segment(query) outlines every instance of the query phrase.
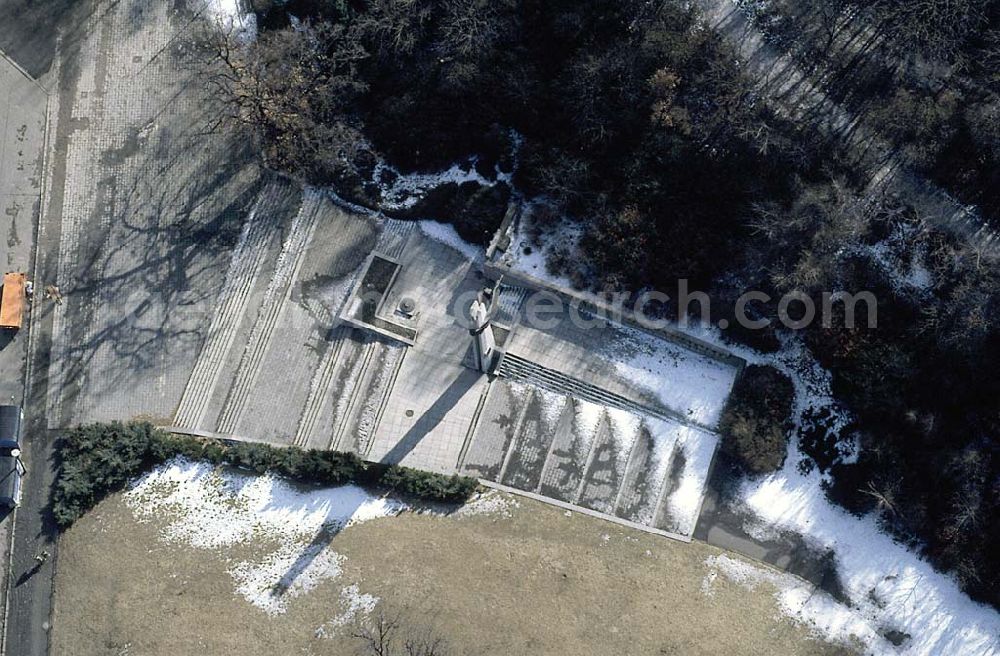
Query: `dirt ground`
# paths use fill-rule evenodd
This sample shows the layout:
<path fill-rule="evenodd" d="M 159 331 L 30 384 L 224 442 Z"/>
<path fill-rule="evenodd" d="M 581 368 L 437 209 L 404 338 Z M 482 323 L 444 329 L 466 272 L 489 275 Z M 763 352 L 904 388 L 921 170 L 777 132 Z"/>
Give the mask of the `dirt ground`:
<path fill-rule="evenodd" d="M 53 654 L 96 655 L 350 654 L 359 652 L 349 624 L 338 627 L 331 621 L 343 612 L 342 590 L 355 583 L 361 593 L 377 596 L 387 613 L 403 617 L 408 629 L 444 637 L 450 654 L 511 655 L 546 654 L 681 654 L 780 654 L 839 655 L 851 652 L 813 640 L 805 629 L 779 617 L 771 589 L 765 583 L 750 591 L 719 577 L 710 596 L 702 592 L 707 557 L 721 552 L 702 543 L 682 544 L 522 499 L 506 512 L 462 517 L 406 514 L 352 526 L 335 536 L 330 547 L 343 556 L 342 575 L 289 602 L 287 613 L 270 617 L 235 593 L 224 555 L 162 541 L 156 523 L 139 523 L 119 496 L 112 497 L 77 523 L 60 541 L 52 641 Z"/>

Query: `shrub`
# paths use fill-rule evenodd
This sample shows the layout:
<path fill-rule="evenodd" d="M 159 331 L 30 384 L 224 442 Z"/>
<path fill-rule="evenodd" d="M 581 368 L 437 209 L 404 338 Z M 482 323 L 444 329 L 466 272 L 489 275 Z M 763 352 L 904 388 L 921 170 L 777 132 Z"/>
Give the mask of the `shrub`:
<path fill-rule="evenodd" d="M 729 401 L 720 422 L 720 431 L 723 437 L 722 448 L 747 470 L 753 473 L 763 473 L 777 470 L 782 466 L 786 453 L 794 390 L 791 380 L 784 374 L 771 366 L 749 365 L 742 371 L 735 384 Z"/>
<path fill-rule="evenodd" d="M 411 469 L 395 465 L 390 465 L 378 480 L 380 485 L 406 495 L 426 500 L 449 503 L 465 501 L 473 493 L 478 484 L 475 479 L 453 475 L 449 477 L 438 474 Z"/>
<path fill-rule="evenodd" d="M 477 480 L 466 477 L 441 475 L 400 466 L 367 463 L 353 453 L 286 448 L 257 443 L 224 442 L 168 433 L 143 422 L 96 424 L 75 427 L 64 437 L 61 450 L 62 464 L 57 477 L 53 502 L 53 513 L 59 526 L 66 528 L 109 494 L 121 489 L 132 479 L 151 467 L 177 457 L 246 469 L 259 474 L 271 472 L 299 482 L 333 486 L 351 483 L 378 488 L 416 499 L 436 502 L 459 503 L 466 501 L 477 488 Z"/>
<path fill-rule="evenodd" d="M 62 466 L 56 482 L 53 503 L 53 513 L 58 525 L 68 526 L 108 494 L 120 489 L 133 477 L 154 461 L 154 457 L 150 450 L 151 437 L 155 431 L 151 424 L 113 422 L 109 424 L 90 424 L 77 427 L 64 436 L 61 450 Z"/>

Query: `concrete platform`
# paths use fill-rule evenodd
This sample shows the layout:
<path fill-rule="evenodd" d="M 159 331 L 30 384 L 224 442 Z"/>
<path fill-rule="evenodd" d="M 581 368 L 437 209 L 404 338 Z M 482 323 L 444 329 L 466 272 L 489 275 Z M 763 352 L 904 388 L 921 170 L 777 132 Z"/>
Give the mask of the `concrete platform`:
<path fill-rule="evenodd" d="M 526 384 L 499 378 L 490 384 L 477 425 L 459 465 L 461 473 L 496 483 L 511 489 L 548 498 L 653 529 L 689 537 L 695 525 L 717 438 L 708 431 L 655 417 L 633 413 L 542 390 Z"/>
<path fill-rule="evenodd" d="M 529 301 L 521 309 L 521 317 L 505 349 L 509 354 L 627 400 L 651 412 L 664 415 L 711 430 L 715 428 L 738 371 L 734 364 L 690 350 L 681 345 L 625 325 L 584 314 L 577 315 L 566 306 L 549 318 L 551 325 L 530 321 Z"/>

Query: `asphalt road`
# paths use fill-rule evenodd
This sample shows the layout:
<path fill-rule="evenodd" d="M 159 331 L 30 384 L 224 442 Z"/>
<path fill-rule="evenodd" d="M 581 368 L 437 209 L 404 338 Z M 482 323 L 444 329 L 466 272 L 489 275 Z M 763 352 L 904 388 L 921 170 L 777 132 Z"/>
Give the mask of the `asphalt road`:
<path fill-rule="evenodd" d="M 47 423 L 44 413 L 47 390 L 47 376 L 52 324 L 52 302 L 36 302 L 29 320 L 30 335 L 25 393 L 25 426 L 22 437 L 22 451 L 28 470 L 23 482 L 21 504 L 16 512 L 8 593 L 5 654 L 11 656 L 47 654 L 48 645 L 47 630 L 51 607 L 53 569 L 57 555 L 56 528 L 49 510 L 51 492 L 57 466 L 54 447 L 56 438 L 46 427 Z M 58 248 L 58 235 L 47 235 L 38 242 L 35 279 L 52 279 Z M 34 557 L 47 550 L 51 556 L 39 566 Z"/>
<path fill-rule="evenodd" d="M 53 63 L 59 29 L 66 18 L 72 14 L 73 10 L 89 2 L 89 0 L 0 0 L 0 48 L 36 79 L 40 78 L 49 71 Z"/>
<path fill-rule="evenodd" d="M 50 498 L 57 467 L 55 446 L 58 436 L 47 429 L 45 412 L 48 383 L 47 379 L 52 329 L 52 304 L 40 300 L 35 303 L 23 333 L 29 334 L 24 399 L 25 423 L 22 438 L 22 454 L 28 470 L 23 482 L 21 503 L 14 516 L 4 521 L 15 521 L 8 585 L 7 612 L 3 646 L 5 656 L 33 656 L 48 654 L 48 632 L 51 613 L 54 566 L 58 557 L 56 538 L 57 532 L 50 510 Z M 71 65 L 58 72 L 60 79 L 54 77 L 53 64 L 58 43 L 63 49 L 64 59 L 71 62 L 77 34 L 73 26 L 82 25 L 81 12 L 90 11 L 91 0 L 0 0 L 0 49 L 35 78 L 45 77 L 51 94 L 67 94 L 71 87 L 67 83 L 75 73 Z M 34 280 L 54 280 L 58 255 L 60 216 L 49 217 L 42 206 L 39 218 L 40 225 L 32 267 Z M 61 190 L 64 167 L 55 165 L 64 153 L 65 136 L 50 134 L 49 139 L 56 139 L 56 155 L 43 173 L 46 188 Z M 45 550 L 50 556 L 42 564 L 35 560 Z"/>

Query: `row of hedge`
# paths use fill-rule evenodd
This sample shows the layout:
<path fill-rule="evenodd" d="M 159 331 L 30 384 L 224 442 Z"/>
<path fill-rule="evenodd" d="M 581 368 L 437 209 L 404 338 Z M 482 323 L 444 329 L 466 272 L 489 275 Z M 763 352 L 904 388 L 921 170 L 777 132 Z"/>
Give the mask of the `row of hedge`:
<path fill-rule="evenodd" d="M 123 488 L 132 479 L 150 468 L 176 457 L 181 457 L 244 469 L 260 474 L 270 472 L 298 482 L 317 485 L 339 485 L 351 483 L 382 490 L 421 501 L 459 503 L 466 501 L 477 488 L 477 480 L 466 477 L 440 475 L 399 466 L 365 462 L 353 453 L 311 450 L 262 444 L 208 440 L 165 432 L 146 422 L 84 424 L 72 429 L 64 436 L 60 453 L 62 462 L 56 481 L 52 507 L 55 520 L 65 529 L 108 495 Z"/>

